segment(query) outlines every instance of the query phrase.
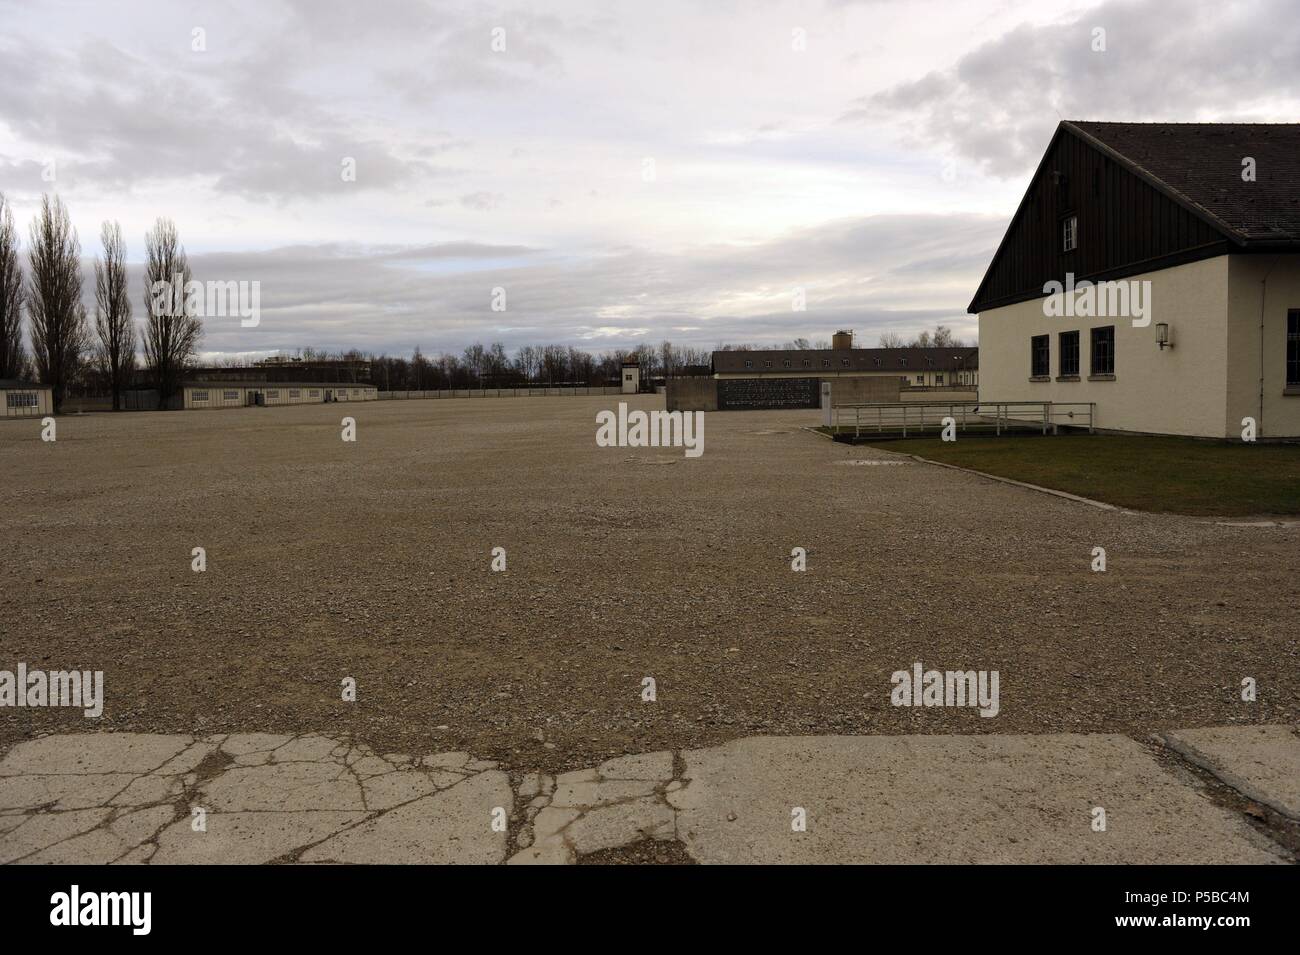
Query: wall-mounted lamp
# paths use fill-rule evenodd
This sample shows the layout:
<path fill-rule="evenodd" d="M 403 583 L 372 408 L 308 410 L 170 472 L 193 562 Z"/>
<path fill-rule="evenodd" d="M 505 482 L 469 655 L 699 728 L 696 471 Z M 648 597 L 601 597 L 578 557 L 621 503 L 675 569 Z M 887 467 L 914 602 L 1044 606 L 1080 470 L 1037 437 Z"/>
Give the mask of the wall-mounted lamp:
<path fill-rule="evenodd" d="M 1173 344 L 1170 338 L 1170 332 L 1168 323 L 1156 323 L 1155 327 L 1156 333 L 1156 340 L 1159 348 L 1162 350 L 1167 347 L 1172 348 Z"/>

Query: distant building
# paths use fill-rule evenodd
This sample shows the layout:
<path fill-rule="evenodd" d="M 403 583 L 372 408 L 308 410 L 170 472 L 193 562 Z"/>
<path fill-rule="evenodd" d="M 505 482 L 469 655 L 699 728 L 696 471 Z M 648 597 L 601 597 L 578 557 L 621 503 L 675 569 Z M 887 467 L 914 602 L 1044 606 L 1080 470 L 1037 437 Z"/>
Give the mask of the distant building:
<path fill-rule="evenodd" d="M 831 349 L 716 351 L 712 353 L 713 376 L 722 379 L 745 378 L 827 378 L 880 376 L 900 378 L 906 387 L 944 387 L 965 386 L 973 389 L 979 384 L 979 348 L 969 347 L 883 348 L 852 348 L 852 333 L 840 331 L 832 338 L 836 346 Z"/>
<path fill-rule="evenodd" d="M 1253 419 L 1257 437 L 1300 437 L 1300 124 L 1152 124 L 1066 121 L 1056 131 L 968 308 L 978 315 L 983 366 L 982 399 L 1095 403 L 1095 425 L 1101 429 L 1239 439 L 1245 418 Z"/>
<path fill-rule="evenodd" d="M 0 379 L 0 405 L 5 417 L 42 417 L 53 413 L 52 391 L 50 387 L 27 381 L 12 379 Z"/>
<path fill-rule="evenodd" d="M 378 392 L 375 386 L 368 384 L 346 384 L 315 382 L 247 382 L 212 380 L 186 381 L 182 389 L 184 410 L 193 410 L 320 403 L 377 400 Z"/>
<path fill-rule="evenodd" d="M 211 410 L 250 407 L 378 400 L 378 391 L 375 385 L 322 382 L 278 382 L 198 378 L 185 381 L 179 394 L 171 398 L 166 410 Z M 148 389 L 135 389 L 125 392 L 125 409 L 130 410 L 159 410 L 158 392 Z"/>
<path fill-rule="evenodd" d="M 621 386 L 623 394 L 635 394 L 639 391 L 640 383 L 640 371 L 639 364 L 636 358 L 632 356 L 622 361 L 622 381 Z"/>

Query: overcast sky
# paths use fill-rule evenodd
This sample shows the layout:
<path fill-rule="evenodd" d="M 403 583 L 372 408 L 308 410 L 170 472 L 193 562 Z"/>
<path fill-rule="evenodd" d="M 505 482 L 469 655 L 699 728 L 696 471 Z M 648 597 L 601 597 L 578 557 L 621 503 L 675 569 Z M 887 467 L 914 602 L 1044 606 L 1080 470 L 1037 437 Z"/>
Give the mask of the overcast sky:
<path fill-rule="evenodd" d="M 256 329 L 222 317 L 206 320 L 205 354 L 264 354 L 308 345 L 393 352 L 459 350 L 472 342 L 575 344 L 597 350 L 665 339 L 708 348 L 724 342 L 776 343 L 852 327 L 865 346 L 889 329 L 909 334 L 942 321 L 972 341 L 976 328 L 964 309 L 1058 120 L 1295 121 L 1300 113 L 1300 21 L 1294 0 L 1186 0 L 905 2 L 901 0 L 661 0 L 486 4 L 421 0 L 253 0 L 246 2 L 0 2 L 0 189 L 13 204 L 23 237 L 41 192 L 57 192 L 69 207 L 87 258 L 96 253 L 101 221 L 120 220 L 135 264 L 144 258 L 144 232 L 158 215 L 175 220 L 199 280 L 261 281 L 262 320 Z M 506 311 L 492 312 L 492 289 L 506 288 Z M 794 290 L 805 289 L 806 311 L 791 310 Z M 1105 29 L 1105 52 L 1093 51 L 1095 28 Z"/>

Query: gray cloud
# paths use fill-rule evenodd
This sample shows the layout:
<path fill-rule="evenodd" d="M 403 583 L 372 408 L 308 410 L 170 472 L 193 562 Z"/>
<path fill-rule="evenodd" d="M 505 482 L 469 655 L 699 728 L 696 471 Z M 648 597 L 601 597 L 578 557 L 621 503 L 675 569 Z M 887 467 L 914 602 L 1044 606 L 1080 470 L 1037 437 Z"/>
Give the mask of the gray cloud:
<path fill-rule="evenodd" d="M 1059 118 L 1127 121 L 1284 120 L 1292 117 L 1279 111 L 1297 102 L 1297 64 L 1300 60 L 1300 22 L 1293 0 L 1263 0 L 1225 5 L 1221 0 L 1193 0 L 1173 6 L 1165 0 L 1104 3 L 1066 22 L 1019 26 L 961 56 L 953 65 L 858 99 L 840 119 L 845 122 L 902 122 L 912 131 L 907 142 L 922 149 L 951 151 L 997 176 L 1020 176 L 1037 161 Z M 1105 29 L 1105 52 L 1093 52 L 1093 29 Z"/>
<path fill-rule="evenodd" d="M 209 319 L 204 349 L 213 352 L 268 352 L 310 345 L 405 353 L 413 348 L 458 350 L 471 341 L 503 341 L 510 349 L 526 343 L 553 342 L 597 349 L 664 339 L 708 348 L 721 342 L 781 343 L 799 335 L 821 339 L 838 327 L 854 327 L 863 341 L 871 344 L 882 331 L 913 332 L 943 320 L 973 339 L 975 326 L 962 309 L 1002 231 L 997 216 L 880 216 L 835 222 L 758 245 L 703 247 L 672 255 L 627 248 L 591 261 L 524 246 L 456 243 L 404 249 L 371 249 L 335 244 L 288 247 L 266 251 L 191 256 L 196 280 L 261 281 L 263 317 L 258 329 L 242 329 L 234 319 Z M 505 287 L 509 306 L 504 314 L 490 311 L 492 289 Z M 806 288 L 807 312 L 790 310 L 794 288 Z"/>

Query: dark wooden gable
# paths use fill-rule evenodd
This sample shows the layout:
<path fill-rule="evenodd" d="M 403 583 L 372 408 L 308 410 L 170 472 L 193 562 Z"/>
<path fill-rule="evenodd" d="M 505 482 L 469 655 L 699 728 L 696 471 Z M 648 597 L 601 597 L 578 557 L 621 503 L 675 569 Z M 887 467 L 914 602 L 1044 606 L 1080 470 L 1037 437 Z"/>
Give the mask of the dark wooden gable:
<path fill-rule="evenodd" d="M 1225 253 L 1233 243 L 1208 218 L 1188 209 L 1064 124 L 1060 125 L 967 311 L 973 313 L 1043 296 L 1043 284 L 1053 280 L 1064 282 L 1066 273 L 1073 272 L 1076 280 L 1101 281 Z M 1063 252 L 1063 220 L 1072 213 L 1078 217 L 1077 248 Z"/>

